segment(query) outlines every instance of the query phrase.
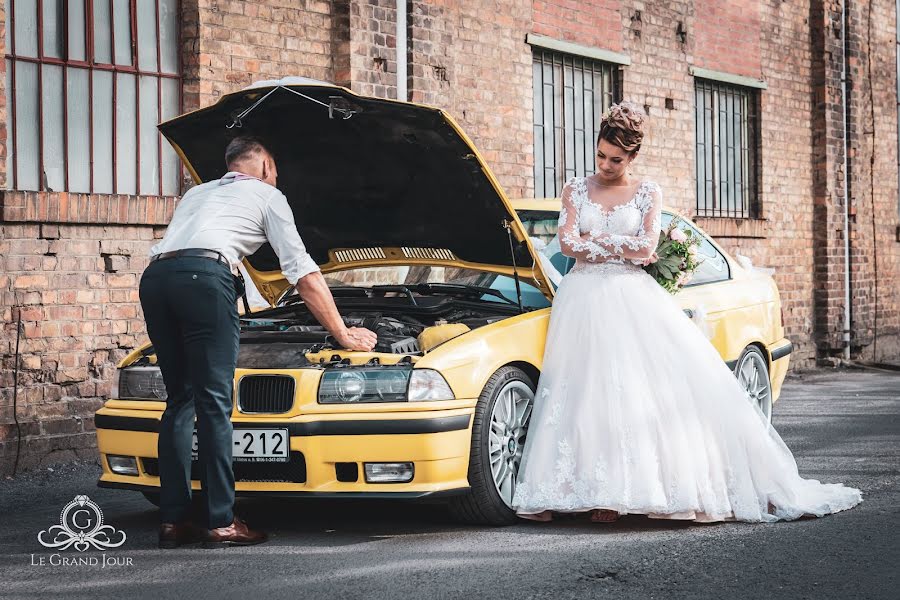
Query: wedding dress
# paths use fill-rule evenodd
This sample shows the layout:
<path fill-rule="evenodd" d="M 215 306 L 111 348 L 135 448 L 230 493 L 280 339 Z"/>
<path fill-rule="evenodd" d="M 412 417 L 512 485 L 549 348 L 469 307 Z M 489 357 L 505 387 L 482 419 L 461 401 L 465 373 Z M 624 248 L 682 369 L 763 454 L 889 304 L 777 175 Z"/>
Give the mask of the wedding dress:
<path fill-rule="evenodd" d="M 862 502 L 859 489 L 801 478 L 792 453 L 745 392 L 719 354 L 669 294 L 639 264 L 656 246 L 660 230 L 661 190 L 656 183 L 643 182 L 629 201 L 605 208 L 595 201 L 585 178 L 573 178 L 565 186 L 558 234 L 563 253 L 579 259 L 560 284 L 552 309 L 543 364 L 512 504 L 519 516 L 545 519 L 544 511 L 579 512 L 600 508 L 664 518 L 704 521 L 778 521 L 842 511 Z"/>

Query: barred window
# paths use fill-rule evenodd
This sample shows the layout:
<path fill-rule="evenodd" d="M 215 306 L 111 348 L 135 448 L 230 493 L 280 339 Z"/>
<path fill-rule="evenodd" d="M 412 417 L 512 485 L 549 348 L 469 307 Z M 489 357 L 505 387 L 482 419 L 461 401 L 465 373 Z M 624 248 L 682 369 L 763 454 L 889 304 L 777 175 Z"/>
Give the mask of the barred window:
<path fill-rule="evenodd" d="M 6 78 L 9 122 L 7 129 L 7 179 L 10 189 L 158 195 L 178 194 L 181 175 L 179 158 L 155 129 L 158 122 L 178 115 L 181 105 L 178 15 L 179 0 L 5 0 L 9 22 L 6 28 Z"/>
<path fill-rule="evenodd" d="M 755 218 L 759 216 L 757 189 L 758 92 L 752 89 L 695 78 L 697 215 L 703 217 Z"/>
<path fill-rule="evenodd" d="M 566 180 L 573 176 L 585 176 L 595 173 L 595 141 L 599 133 L 600 115 L 619 97 L 616 65 L 579 57 L 535 48 L 533 64 L 534 116 L 534 172 L 536 197 L 553 197 L 559 195 Z"/>

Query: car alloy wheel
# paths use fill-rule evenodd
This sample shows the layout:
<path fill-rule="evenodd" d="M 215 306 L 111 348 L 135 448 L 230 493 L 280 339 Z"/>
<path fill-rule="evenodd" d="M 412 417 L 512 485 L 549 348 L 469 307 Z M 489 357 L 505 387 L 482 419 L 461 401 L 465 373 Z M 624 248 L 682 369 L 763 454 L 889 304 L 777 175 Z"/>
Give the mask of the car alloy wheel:
<path fill-rule="evenodd" d="M 767 362 L 761 351 L 757 347 L 751 346 L 743 352 L 735 368 L 735 375 L 747 395 L 749 401 L 757 405 L 767 421 L 771 423 L 772 411 L 772 391 Z"/>
<path fill-rule="evenodd" d="M 515 491 L 515 485 L 533 405 L 535 387 L 530 376 L 518 367 L 506 366 L 499 369 L 488 379 L 478 400 L 473 420 L 468 473 L 469 489 L 467 493 L 453 499 L 450 503 L 450 511 L 456 519 L 466 523 L 490 525 L 506 525 L 517 521 L 516 513 L 510 507 Z"/>
<path fill-rule="evenodd" d="M 495 403 L 491 414 L 489 444 L 490 463 L 495 487 L 502 500 L 507 506 L 511 505 L 515 490 L 516 480 L 534 400 L 534 393 L 528 385 L 521 381 L 511 381 L 503 386 Z"/>

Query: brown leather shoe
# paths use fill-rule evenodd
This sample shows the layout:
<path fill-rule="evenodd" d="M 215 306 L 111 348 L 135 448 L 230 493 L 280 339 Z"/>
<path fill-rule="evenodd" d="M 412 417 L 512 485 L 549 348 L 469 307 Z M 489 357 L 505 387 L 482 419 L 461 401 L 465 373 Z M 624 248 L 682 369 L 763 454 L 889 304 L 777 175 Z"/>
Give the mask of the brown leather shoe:
<path fill-rule="evenodd" d="M 159 548 L 168 549 L 176 548 L 181 545 L 202 542 L 205 538 L 205 531 L 199 528 L 188 521 L 184 521 L 179 523 L 162 523 L 159 532 Z"/>
<path fill-rule="evenodd" d="M 247 525 L 237 517 L 234 517 L 232 524 L 225 527 L 216 528 L 209 530 L 203 543 L 203 548 L 220 548 L 230 546 L 246 546 L 258 544 L 267 541 L 268 537 L 265 533 L 249 529 Z"/>

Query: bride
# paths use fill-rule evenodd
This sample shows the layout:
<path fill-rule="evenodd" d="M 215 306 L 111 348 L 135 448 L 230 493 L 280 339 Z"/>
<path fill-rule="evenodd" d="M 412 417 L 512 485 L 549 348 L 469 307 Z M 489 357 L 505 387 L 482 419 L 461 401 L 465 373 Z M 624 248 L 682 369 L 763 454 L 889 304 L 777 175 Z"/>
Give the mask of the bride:
<path fill-rule="evenodd" d="M 651 181 L 634 181 L 625 174 L 641 146 L 645 116 L 637 105 L 626 103 L 612 106 L 602 119 L 597 148 L 597 175 L 569 180 L 563 190 L 558 234 L 563 253 L 578 262 L 562 280 L 553 305 L 541 375 L 512 505 L 521 517 L 547 522 L 554 512 L 590 512 L 592 521 L 612 521 L 622 514 L 643 514 L 655 518 L 694 520 L 700 522 L 793 520 L 805 515 L 820 516 L 851 508 L 862 500 L 858 489 L 801 478 L 791 452 L 745 392 L 714 348 L 672 298 L 641 266 L 655 259 L 662 205 L 661 188 Z"/>

